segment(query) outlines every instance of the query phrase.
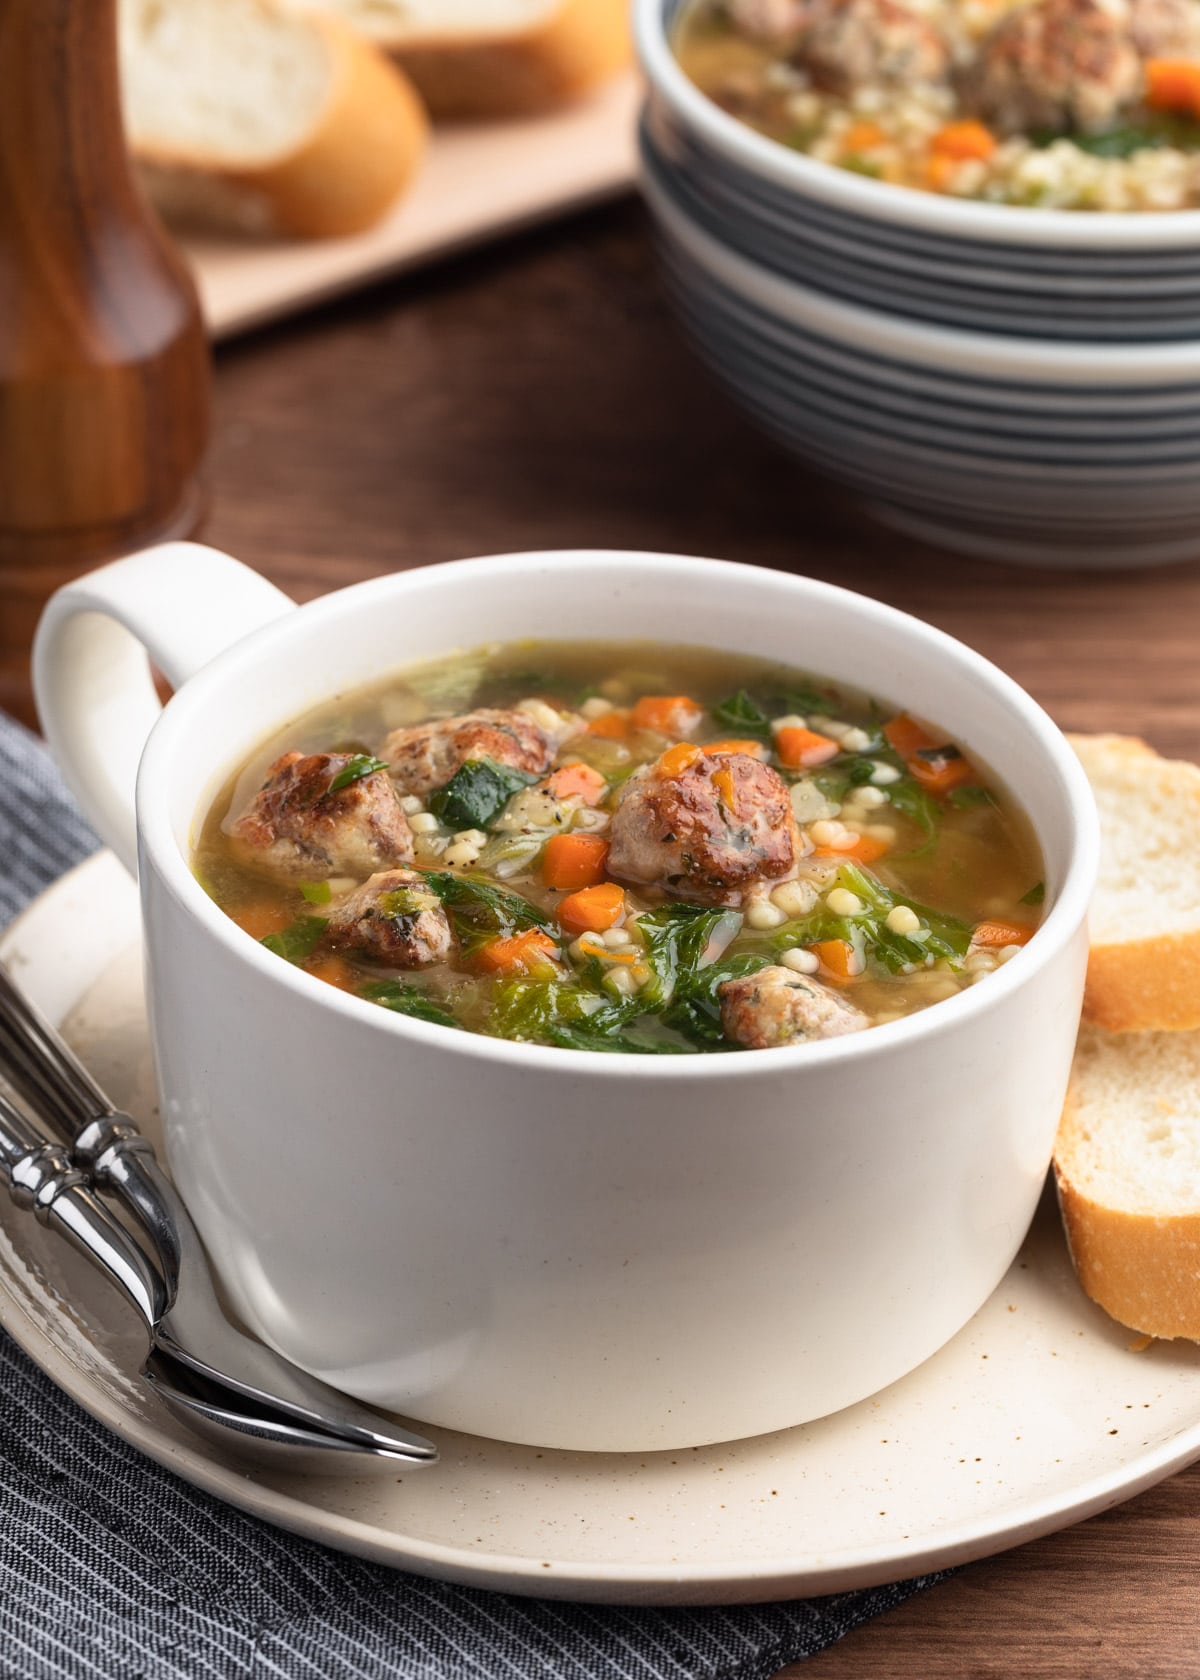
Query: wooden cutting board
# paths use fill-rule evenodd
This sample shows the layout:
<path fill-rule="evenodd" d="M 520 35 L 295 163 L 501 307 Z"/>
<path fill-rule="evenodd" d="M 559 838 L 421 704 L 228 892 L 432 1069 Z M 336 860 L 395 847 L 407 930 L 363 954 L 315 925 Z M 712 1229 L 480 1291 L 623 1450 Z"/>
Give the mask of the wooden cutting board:
<path fill-rule="evenodd" d="M 181 241 L 194 268 L 211 334 L 219 341 L 381 277 L 415 267 L 455 251 L 622 193 L 635 179 L 635 116 L 640 87 L 632 72 L 568 109 L 532 119 L 439 128 L 417 183 L 385 221 L 363 235 L 320 241 L 286 241 L 190 234 Z"/>

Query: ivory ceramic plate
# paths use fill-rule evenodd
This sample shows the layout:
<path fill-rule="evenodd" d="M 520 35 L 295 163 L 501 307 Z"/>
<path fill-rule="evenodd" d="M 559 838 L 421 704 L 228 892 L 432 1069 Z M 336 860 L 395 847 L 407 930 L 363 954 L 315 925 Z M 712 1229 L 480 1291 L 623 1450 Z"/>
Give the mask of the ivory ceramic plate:
<path fill-rule="evenodd" d="M 438 127 L 415 184 L 381 223 L 360 235 L 306 241 L 183 233 L 180 241 L 196 276 L 211 336 L 225 338 L 390 274 L 404 271 L 489 239 L 608 198 L 632 187 L 636 173 L 634 127 L 639 85 L 631 72 L 561 110 L 526 119 Z"/>
<path fill-rule="evenodd" d="M 310 1479 L 251 1469 L 194 1438 L 157 1406 L 135 1378 L 144 1341 L 117 1298 L 82 1260 L 7 1203 L 0 1215 L 0 1322 L 57 1383 L 105 1425 L 186 1479 L 269 1521 L 342 1549 L 420 1573 L 510 1592 L 577 1599 L 665 1604 L 753 1601 L 826 1593 L 883 1582 L 987 1555 L 1111 1506 L 1200 1457 L 1200 1350 L 1161 1343 L 1133 1353 L 1131 1339 L 1081 1296 L 1071 1272 L 1052 1203 L 1046 1201 L 1022 1254 L 996 1295 L 959 1336 L 918 1371 L 871 1400 L 816 1424 L 734 1445 L 651 1455 L 581 1455 L 514 1447 L 429 1429 L 443 1448 L 439 1466 L 386 1479 Z M 142 996 L 136 892 L 113 858 L 103 853 L 57 883 L 9 930 L 0 950 L 18 980 L 69 1036 L 108 1091 L 155 1134 L 151 1067 Z"/>

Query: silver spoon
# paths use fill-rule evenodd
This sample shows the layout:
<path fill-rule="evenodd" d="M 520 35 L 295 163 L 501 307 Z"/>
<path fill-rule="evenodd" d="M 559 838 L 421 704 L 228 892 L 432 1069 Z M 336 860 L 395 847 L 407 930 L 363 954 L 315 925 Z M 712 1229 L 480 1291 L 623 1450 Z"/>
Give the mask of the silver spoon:
<path fill-rule="evenodd" d="M 40 1017 L 0 965 L 0 1072 L 64 1141 L 66 1149 L 49 1144 L 9 1102 L 0 1116 L 11 1131 L 0 1152 L 15 1197 L 26 1201 L 106 1272 L 147 1323 L 153 1352 L 170 1362 L 157 1364 L 159 1393 L 170 1389 L 182 1408 L 200 1417 L 194 1386 L 203 1388 L 207 1416 L 275 1417 L 294 1433 L 277 1437 L 285 1445 L 298 1432 L 333 1438 L 362 1452 L 428 1465 L 439 1457 L 435 1444 L 312 1377 L 233 1326 L 222 1312 L 200 1238 L 183 1204 L 131 1120 L 118 1113 L 57 1033 Z M 155 1251 L 159 1266 L 158 1291 L 136 1268 L 146 1257 L 90 1190 L 89 1183 L 115 1195 L 140 1222 Z M 39 1179 L 40 1188 L 27 1193 L 18 1180 Z M 179 1366 L 191 1373 L 192 1389 L 180 1378 Z"/>

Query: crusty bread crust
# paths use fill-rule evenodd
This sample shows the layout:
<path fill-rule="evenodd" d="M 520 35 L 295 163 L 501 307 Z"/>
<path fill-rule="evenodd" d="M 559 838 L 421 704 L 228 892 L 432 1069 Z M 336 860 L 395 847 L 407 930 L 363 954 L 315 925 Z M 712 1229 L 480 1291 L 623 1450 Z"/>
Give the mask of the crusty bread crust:
<path fill-rule="evenodd" d="M 162 197 L 171 197 L 169 172 L 204 172 L 265 204 L 267 223 L 277 232 L 315 238 L 351 234 L 375 224 L 408 185 L 424 154 L 429 125 L 424 107 L 403 72 L 389 58 L 336 19 L 314 14 L 309 21 L 325 40 L 331 63 L 331 84 L 326 106 L 306 140 L 292 152 L 267 164 L 233 169 L 226 160 L 179 152 L 141 135 L 134 146 L 139 159 L 152 166 L 162 181 Z"/>
<path fill-rule="evenodd" d="M 1074 1082 L 1065 1107 L 1056 1145 L 1054 1163 L 1058 1199 L 1073 1264 L 1084 1292 L 1121 1324 L 1139 1333 L 1165 1339 L 1181 1337 L 1200 1341 L 1200 1212 L 1157 1216 L 1150 1212 L 1126 1210 L 1101 1203 L 1078 1186 L 1077 1180 L 1086 1176 L 1081 1154 L 1087 1143 L 1077 1130 Z"/>
<path fill-rule="evenodd" d="M 1200 1028 L 1200 929 L 1127 943 L 1090 947 L 1084 1003 L 1084 1018 L 1114 1033 L 1167 1030 L 1194 1030 Z"/>
<path fill-rule="evenodd" d="M 627 67 L 633 58 L 627 0 L 567 0 L 547 22 L 530 31 L 465 40 L 461 37 L 428 38 L 417 44 L 378 36 L 413 80 L 435 118 L 482 118 L 534 114 L 576 97 Z"/>

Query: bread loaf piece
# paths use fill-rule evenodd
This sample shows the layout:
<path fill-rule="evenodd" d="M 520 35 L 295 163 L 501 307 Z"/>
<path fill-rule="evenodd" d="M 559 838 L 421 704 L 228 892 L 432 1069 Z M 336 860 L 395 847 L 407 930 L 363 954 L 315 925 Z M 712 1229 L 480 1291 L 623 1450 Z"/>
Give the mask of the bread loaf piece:
<path fill-rule="evenodd" d="M 392 54 L 412 78 L 435 118 L 494 117 L 535 113 L 575 97 L 627 66 L 631 59 L 628 0 L 319 0 Z"/>
<path fill-rule="evenodd" d="M 1059 1200 L 1074 1265 L 1084 1291 L 1122 1325 L 1153 1337 L 1200 1339 L 1200 1032 L 1113 1034 L 1086 1025 L 1081 1033 L 1054 1159 Z"/>
<path fill-rule="evenodd" d="M 1143 742 L 1121 735 L 1070 738 L 1089 778 L 1099 806 L 1102 839 L 1100 877 L 1090 914 L 1091 945 L 1084 1010 L 1085 1018 L 1114 1032 L 1200 1029 L 1200 767 L 1161 758 Z"/>
<path fill-rule="evenodd" d="M 309 238 L 356 232 L 376 222 L 406 187 L 423 155 L 428 123 L 420 102 L 401 70 L 340 20 L 289 10 L 271 0 L 121 0 L 121 66 L 127 126 L 134 153 L 147 167 L 152 193 L 169 210 L 183 205 L 221 221 L 253 219 L 276 231 Z"/>

